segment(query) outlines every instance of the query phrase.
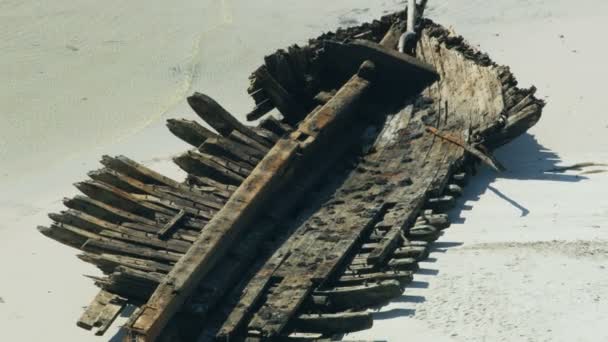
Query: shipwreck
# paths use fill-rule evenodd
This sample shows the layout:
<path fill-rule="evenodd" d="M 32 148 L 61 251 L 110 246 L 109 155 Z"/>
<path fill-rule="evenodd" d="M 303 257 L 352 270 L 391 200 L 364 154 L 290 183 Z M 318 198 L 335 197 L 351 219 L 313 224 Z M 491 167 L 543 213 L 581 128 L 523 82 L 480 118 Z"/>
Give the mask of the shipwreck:
<path fill-rule="evenodd" d="M 256 104 L 246 118 L 260 121 L 256 127 L 241 123 L 227 109 L 205 94 L 195 93 L 187 101 L 206 124 L 182 119 L 167 120 L 169 131 L 194 147 L 173 159 L 187 174 L 185 181 L 168 178 L 124 156 L 102 157 L 103 168 L 89 173 L 90 179 L 75 184 L 82 194 L 64 200 L 66 211 L 50 214 L 52 225 L 38 228 L 44 235 L 82 251 L 79 258 L 97 266 L 106 276 L 92 278 L 100 290 L 76 324 L 102 335 L 126 307 L 136 307 L 125 327 L 125 341 L 316 341 L 337 339 L 341 334 L 366 329 L 374 323 L 367 309 L 380 306 L 400 296 L 433 243 L 450 224 L 447 213 L 480 162 L 499 171 L 503 169 L 491 151 L 525 132 L 539 120 L 544 103 L 534 96 L 535 88 L 520 89 L 508 67 L 496 65 L 487 55 L 468 45 L 463 38 L 422 16 L 426 0 L 413 11 L 390 14 L 374 22 L 325 34 L 302 46 L 292 46 L 265 57 L 264 64 L 252 73 L 249 92 Z"/>

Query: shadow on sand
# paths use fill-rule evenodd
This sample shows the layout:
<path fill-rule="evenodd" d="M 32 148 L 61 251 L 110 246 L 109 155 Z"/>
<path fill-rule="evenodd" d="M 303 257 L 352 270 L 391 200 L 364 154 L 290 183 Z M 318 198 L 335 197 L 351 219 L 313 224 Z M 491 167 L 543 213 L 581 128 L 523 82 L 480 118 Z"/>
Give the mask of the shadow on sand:
<path fill-rule="evenodd" d="M 526 181 L 530 180 L 560 182 L 579 182 L 588 178 L 582 176 L 550 171 L 556 169 L 561 162 L 558 154 L 543 147 L 531 134 L 525 134 L 506 146 L 502 147 L 496 151 L 495 156 L 508 170 L 499 174 L 487 168 L 480 169 L 470 180 L 466 187 L 463 195 L 459 200 L 455 208 L 449 212 L 451 223 L 464 223 L 464 218 L 460 216 L 463 211 L 471 210 L 474 205 L 466 204 L 477 200 L 488 190 L 492 192 L 505 201 L 520 211 L 522 217 L 527 216 L 530 212 L 526 207 L 491 185 L 498 178 Z M 449 249 L 463 245 L 463 242 L 445 242 L 440 240 L 432 244 L 430 250 L 431 256 L 422 262 L 423 266 L 414 275 L 435 276 L 439 274 L 439 269 L 429 269 L 428 265 L 438 260 L 431 254 L 436 253 L 446 253 Z M 417 295 L 407 295 L 409 289 L 427 289 L 430 284 L 426 281 L 415 280 L 406 286 L 404 295 L 392 301 L 391 303 L 410 303 L 414 306 L 425 301 L 425 296 Z M 400 317 L 415 316 L 416 308 L 392 308 L 385 311 L 373 312 L 374 319 L 383 320 Z"/>
<path fill-rule="evenodd" d="M 507 167 L 507 172 L 497 173 L 484 167 L 479 170 L 466 187 L 463 197 L 459 199 L 458 204 L 449 214 L 452 223 L 464 223 L 465 219 L 460 214 L 464 211 L 470 210 L 474 207 L 468 203 L 476 201 L 488 190 L 492 192 L 497 196 L 520 211 L 520 216 L 525 217 L 531 212 L 517 200 L 502 192 L 491 185 L 498 179 L 508 179 L 524 181 L 534 180 L 539 181 L 562 182 L 579 182 L 588 178 L 583 176 L 552 171 L 558 167 L 561 161 L 557 153 L 547 149 L 538 142 L 535 137 L 529 134 L 525 134 L 506 146 L 499 148 L 495 153 L 496 158 Z"/>

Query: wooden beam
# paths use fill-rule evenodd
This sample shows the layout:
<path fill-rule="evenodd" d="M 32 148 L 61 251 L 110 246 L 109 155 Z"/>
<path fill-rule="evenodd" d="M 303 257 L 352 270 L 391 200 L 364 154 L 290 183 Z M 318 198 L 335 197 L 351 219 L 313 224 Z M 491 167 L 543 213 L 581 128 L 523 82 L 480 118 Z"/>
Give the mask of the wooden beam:
<path fill-rule="evenodd" d="M 217 135 L 197 122 L 195 121 L 183 119 L 167 119 L 167 126 L 172 133 L 176 136 L 182 140 L 195 147 L 198 147 L 208 139 L 217 136 Z"/>
<path fill-rule="evenodd" d="M 306 118 L 299 128 L 287 138 L 282 139 L 273 147 L 245 181 L 241 185 L 218 214 L 214 217 L 188 252 L 176 265 L 165 282 L 159 286 L 148 302 L 128 324 L 130 335 L 145 341 L 154 341 L 168 321 L 172 317 L 201 280 L 228 251 L 244 230 L 256 218 L 272 197 L 291 180 L 284 175 L 290 170 L 297 169 L 299 162 L 304 162 L 320 149 L 334 133 L 342 127 L 356 111 L 356 105 L 369 88 L 371 82 L 356 74 L 325 107 Z M 362 69 L 366 74 L 371 71 Z M 322 130 L 324 135 L 318 135 Z"/>
<path fill-rule="evenodd" d="M 175 226 L 184 216 L 186 212 L 182 209 L 183 210 L 180 210 L 178 214 L 171 219 L 157 234 L 160 238 L 165 238 L 167 235 Z"/>
<path fill-rule="evenodd" d="M 235 130 L 245 135 L 254 140 L 259 144 L 263 146 L 269 146 L 269 144 L 240 122 L 231 114 L 212 98 L 204 94 L 197 92 L 187 98 L 188 102 L 194 111 L 204 120 L 220 134 L 223 136 L 228 136 L 231 132 Z"/>
<path fill-rule="evenodd" d="M 334 308 L 341 309 L 366 308 L 384 304 L 397 297 L 401 296 L 403 291 L 401 283 L 396 280 L 385 280 L 375 284 L 369 284 L 357 286 L 341 287 L 323 291 L 316 291 L 315 296 L 327 296 L 330 304 Z"/>
<path fill-rule="evenodd" d="M 291 122 L 297 122 L 306 115 L 305 109 L 301 105 L 297 103 L 293 96 L 271 75 L 266 66 L 261 66 L 255 73 L 256 80 L 264 90 L 267 96 L 281 113 L 281 114 Z"/>

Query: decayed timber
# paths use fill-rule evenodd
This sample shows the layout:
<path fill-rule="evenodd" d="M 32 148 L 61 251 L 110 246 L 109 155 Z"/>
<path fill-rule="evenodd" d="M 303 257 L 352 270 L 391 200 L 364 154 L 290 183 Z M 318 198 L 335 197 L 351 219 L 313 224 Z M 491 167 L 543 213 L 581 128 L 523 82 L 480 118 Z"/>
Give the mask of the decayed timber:
<path fill-rule="evenodd" d="M 185 299 L 192 292 L 194 287 L 209 271 L 238 237 L 248 224 L 252 224 L 255 216 L 290 179 L 284 175 L 292 169 L 303 166 L 302 161 L 309 159 L 311 154 L 319 150 L 323 143 L 329 143 L 328 139 L 347 120 L 353 115 L 355 106 L 371 84 L 366 78 L 371 71 L 364 62 L 358 75 L 353 76 L 324 107 L 308 116 L 289 138 L 281 139 L 272 149 L 208 225 L 197 242 L 179 262 L 169 276 L 170 282 L 161 284 L 149 301 L 132 321 L 129 328 L 134 337 L 149 340 L 154 340 Z M 380 63 L 415 64 L 411 70 L 422 69 L 421 64 L 416 64 L 407 59 L 391 55 L 387 62 L 381 59 Z M 432 74 L 431 69 L 425 68 L 419 75 Z M 418 77 L 427 81 L 431 78 Z M 411 73 L 409 68 L 404 75 Z M 321 131 L 323 136 L 318 136 Z"/>
<path fill-rule="evenodd" d="M 77 324 L 102 334 L 127 303 L 141 307 L 127 325 L 130 338 L 143 341 L 164 340 L 200 341 L 221 340 L 322 340 L 327 336 L 370 328 L 372 322 L 370 314 L 351 311 L 377 306 L 399 296 L 429 253 L 429 246 L 451 225 L 445 211 L 454 206 L 471 173 L 471 166 L 477 159 L 500 170 L 500 165 L 489 152 L 524 132 L 538 121 L 543 103 L 534 97 L 534 89 L 520 89 L 508 68 L 498 66 L 456 36 L 430 21 L 422 18 L 416 27 L 418 43 L 411 57 L 393 51 L 408 24 L 402 12 L 368 24 L 323 35 L 303 47 L 293 46 L 266 57 L 265 64 L 253 73 L 249 91 L 256 104 L 246 118 L 262 119 L 257 128 L 244 125 L 208 95 L 197 93 L 188 98 L 190 106 L 215 132 L 195 121 L 171 119 L 166 123 L 172 133 L 196 148 L 175 158 L 175 163 L 188 173 L 185 183 L 173 180 L 125 157 L 102 157 L 104 168 L 88 173 L 91 179 L 75 184 L 83 194 L 63 200 L 69 210 L 50 215 L 53 225 L 38 228 L 44 235 L 85 252 L 78 257 L 97 266 L 106 276 L 92 278 L 101 290 Z M 264 116 L 276 106 L 284 119 Z M 425 0 L 416 13 L 424 12 Z"/>

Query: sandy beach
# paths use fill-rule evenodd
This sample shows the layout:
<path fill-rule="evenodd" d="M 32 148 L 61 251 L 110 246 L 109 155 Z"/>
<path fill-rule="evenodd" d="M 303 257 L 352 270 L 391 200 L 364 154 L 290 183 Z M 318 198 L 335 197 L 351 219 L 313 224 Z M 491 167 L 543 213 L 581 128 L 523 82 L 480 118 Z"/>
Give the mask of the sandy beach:
<path fill-rule="evenodd" d="M 71 184 L 86 177 L 86 171 L 97 167 L 101 154 L 124 154 L 176 179 L 184 176 L 170 161 L 170 156 L 187 148 L 164 127 L 165 118 L 194 118 L 183 97 L 194 91 L 206 92 L 236 114 L 244 114 L 253 104 L 245 92 L 248 74 L 261 62 L 264 54 L 344 25 L 354 25 L 402 8 L 401 1 L 262 1 L 190 1 L 175 3 L 66 1 L 47 3 L 28 1 L 0 1 L 0 79 L 0 165 L 0 265 L 4 273 L 0 281 L 0 341 L 106 341 L 76 327 L 74 322 L 97 291 L 92 282 L 81 275 L 99 275 L 99 270 L 75 258 L 76 252 L 40 235 L 35 228 L 49 223 L 46 213 L 61 210 L 61 199 L 77 192 Z M 509 65 L 523 86 L 535 85 L 547 104 L 542 121 L 527 134 L 497 152 L 497 157 L 509 170 L 501 175 L 482 168 L 451 215 L 455 224 L 447 231 L 402 298 L 377 312 L 374 329 L 350 335 L 346 339 L 461 341 L 608 341 L 606 301 L 608 297 L 608 166 L 591 166 L 563 172 L 551 171 L 559 166 L 581 163 L 608 164 L 608 121 L 602 101 L 607 70 L 602 66 L 608 51 L 602 43 L 608 4 L 597 0 L 581 0 L 574 6 L 565 0 L 539 1 L 507 0 L 499 2 L 430 0 L 427 16 L 444 25 L 450 26 L 501 64 Z M 114 336 L 117 324 L 106 336 Z"/>

